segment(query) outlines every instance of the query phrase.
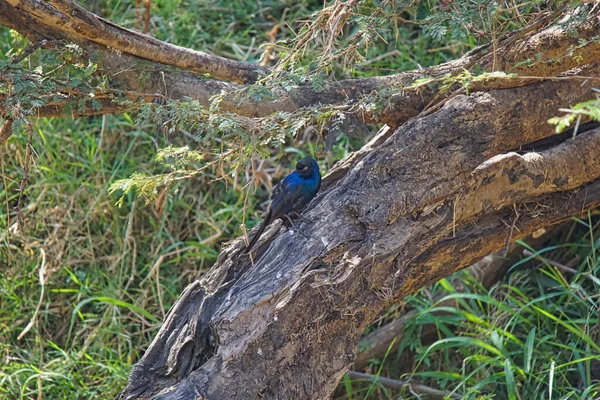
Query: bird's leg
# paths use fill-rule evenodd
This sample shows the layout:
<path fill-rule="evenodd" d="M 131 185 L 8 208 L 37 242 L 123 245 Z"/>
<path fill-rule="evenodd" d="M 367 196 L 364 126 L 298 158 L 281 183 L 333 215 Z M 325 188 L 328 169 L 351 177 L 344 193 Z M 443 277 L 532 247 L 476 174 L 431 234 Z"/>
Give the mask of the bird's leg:
<path fill-rule="evenodd" d="M 294 216 L 294 218 L 301 222 L 303 222 L 311 224 L 312 222 L 312 221 L 308 219 L 303 217 L 298 213 L 294 211 L 293 211 L 289 214 Z"/>
<path fill-rule="evenodd" d="M 285 215 L 285 216 L 291 225 L 292 229 L 297 232 L 306 238 L 308 238 L 308 236 L 301 231 L 294 223 L 288 214 Z"/>

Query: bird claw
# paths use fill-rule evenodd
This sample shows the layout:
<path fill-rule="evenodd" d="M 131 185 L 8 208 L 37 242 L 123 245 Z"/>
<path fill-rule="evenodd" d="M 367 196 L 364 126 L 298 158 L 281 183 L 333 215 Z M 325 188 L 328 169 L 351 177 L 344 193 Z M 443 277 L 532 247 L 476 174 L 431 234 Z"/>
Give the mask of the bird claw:
<path fill-rule="evenodd" d="M 308 239 L 309 238 L 311 238 L 303 232 L 301 230 L 297 229 L 294 228 L 294 232 L 295 231 L 301 235 L 302 236 Z"/>
<path fill-rule="evenodd" d="M 291 226 L 293 230 L 306 238 L 309 238 L 309 236 L 308 236 L 301 231 L 292 220 L 289 215 L 285 215 L 285 216 L 291 225 Z M 295 214 L 298 216 L 298 215 L 296 212 Z"/>
<path fill-rule="evenodd" d="M 309 223 L 307 224 L 312 224 L 313 221 L 310 220 L 306 218 L 301 216 L 301 215 L 296 212 L 291 213 L 294 215 L 296 220 L 302 222 Z"/>

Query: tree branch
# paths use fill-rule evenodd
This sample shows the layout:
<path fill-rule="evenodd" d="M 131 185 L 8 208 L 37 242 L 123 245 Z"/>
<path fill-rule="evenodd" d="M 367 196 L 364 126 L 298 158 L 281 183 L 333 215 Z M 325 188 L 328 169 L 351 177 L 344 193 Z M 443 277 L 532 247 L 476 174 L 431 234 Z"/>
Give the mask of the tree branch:
<path fill-rule="evenodd" d="M 46 2 L 35 0 L 5 0 L 11 5 L 38 19 L 39 23 L 50 26 L 62 32 L 74 41 L 86 40 L 142 58 L 177 67 L 198 73 L 206 73 L 216 79 L 238 82 L 254 82 L 260 73 L 264 74 L 268 71 L 261 66 L 232 60 L 177 46 L 158 40 L 146 35 L 121 27 L 91 13 L 72 1 L 68 0 L 54 0 Z"/>
<path fill-rule="evenodd" d="M 401 344 L 405 325 L 411 322 L 419 315 L 418 311 L 413 309 L 377 329 L 361 339 L 358 346 L 359 350 L 354 361 L 353 369 L 360 371 L 368 367 L 373 359 L 381 360 L 389 352 L 394 352 Z M 507 255 L 496 253 L 488 255 L 466 269 L 484 288 L 488 289 L 503 278 L 510 267 L 516 263 L 521 257 L 522 246 L 513 242 Z M 543 233 L 536 231 L 536 235 L 531 235 L 525 239 L 529 246 L 535 247 L 548 240 L 551 234 L 555 234 L 556 229 L 542 229 Z M 420 336 L 423 341 L 428 341 L 437 337 L 438 327 L 435 323 L 423 323 L 421 327 Z M 447 306 L 459 308 L 460 304 L 455 298 L 438 304 L 437 300 L 433 301 L 436 305 L 436 309 L 431 312 L 434 318 L 448 313 L 444 310 L 438 309 Z M 457 279 L 453 283 L 455 293 L 464 292 L 464 286 L 461 280 Z M 569 224 L 565 223 L 560 226 Z"/>
<path fill-rule="evenodd" d="M 376 376 L 354 371 L 349 371 L 348 374 L 350 378 L 359 380 L 362 379 L 372 382 L 378 382 L 382 385 L 393 389 L 400 390 L 409 387 L 412 392 L 425 396 L 425 398 L 432 400 L 443 400 L 448 398 L 453 399 L 459 399 L 459 395 L 452 394 L 408 381 L 391 379 L 386 377 Z"/>
<path fill-rule="evenodd" d="M 221 110 L 248 117 L 264 117 L 277 112 L 295 112 L 306 107 L 341 106 L 368 122 L 383 122 L 394 128 L 426 109 L 455 95 L 455 90 L 464 90 L 460 83 L 441 96 L 438 90 L 448 76 L 456 76 L 474 68 L 489 72 L 500 70 L 533 78 L 505 77 L 470 83 L 470 91 L 517 87 L 533 83 L 536 79 L 551 78 L 577 67 L 600 60 L 600 43 L 596 38 L 595 20 L 600 14 L 600 9 L 590 15 L 588 21 L 557 26 L 550 16 L 532 27 L 549 25 L 539 32 L 531 32 L 531 27 L 507 36 L 497 42 L 494 53 L 486 46 L 474 50 L 459 59 L 438 66 L 381 77 L 327 81 L 321 91 L 314 90 L 310 82 L 288 89 L 272 87 L 270 96 L 255 98 L 242 92 L 250 86 L 227 82 L 251 81 L 259 66 L 231 61 L 171 45 L 118 26 L 91 13 L 69 0 L 54 0 L 50 2 L 53 6 L 40 0 L 0 0 L 0 23 L 9 26 L 31 39 L 65 40 L 77 43 L 96 56 L 101 68 L 110 76 L 112 84 L 123 90 L 139 92 L 146 100 L 159 91 L 174 99 L 192 98 L 199 101 L 202 106 L 209 106 L 212 96 L 224 94 Z M 189 72 L 165 69 L 164 65 L 176 66 L 189 71 L 210 73 L 214 79 L 208 79 Z M 432 78 L 432 83 L 425 85 L 415 85 L 416 81 L 425 77 Z M 145 82 L 140 81 L 140 68 L 151 77 Z M 381 108 L 373 109 L 366 106 L 377 102 Z M 140 66 L 140 57 L 151 60 Z M 2 19 L 3 12 L 10 14 L 11 18 Z M 113 52 L 112 48 L 119 49 L 122 53 Z M 569 14 L 562 19 L 574 18 Z"/>

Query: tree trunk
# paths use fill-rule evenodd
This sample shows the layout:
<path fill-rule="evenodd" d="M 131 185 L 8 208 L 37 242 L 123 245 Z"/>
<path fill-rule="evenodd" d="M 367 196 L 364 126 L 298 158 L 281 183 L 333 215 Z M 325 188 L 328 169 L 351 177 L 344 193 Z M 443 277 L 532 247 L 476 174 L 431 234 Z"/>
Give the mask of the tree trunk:
<path fill-rule="evenodd" d="M 390 322 L 381 326 L 367 335 L 361 338 L 353 365 L 353 370 L 360 371 L 372 365 L 372 360 L 384 359 L 387 353 L 392 354 L 401 344 L 405 326 L 415 320 L 419 313 L 416 309 L 404 310 L 403 314 Z M 522 245 L 513 243 L 498 252 L 486 256 L 466 269 L 481 286 L 488 289 L 504 278 L 507 272 L 522 256 Z M 568 221 L 556 227 L 549 229 L 540 229 L 533 234 L 523 239 L 529 246 L 536 248 L 545 242 L 563 226 L 570 226 Z M 438 326 L 434 323 L 426 323 L 421 326 L 420 336 L 422 343 L 432 343 L 438 339 Z M 462 308 L 458 299 L 449 299 L 439 303 L 440 298 L 432 300 L 438 310 L 430 312 L 434 319 L 448 313 L 441 308 L 447 307 Z M 465 292 L 464 280 L 457 278 L 451 281 L 455 293 Z M 409 360 L 407 366 L 413 365 Z"/>
<path fill-rule="evenodd" d="M 256 246 L 251 258 L 243 253 L 244 241 L 240 238 L 224 249 L 211 271 L 183 291 L 148 350 L 135 366 L 120 398 L 205 399 L 323 399 L 329 396 L 353 362 L 356 345 L 365 327 L 395 301 L 545 226 L 552 225 L 600 204 L 600 129 L 582 124 L 576 137 L 558 136 L 547 122 L 559 109 L 593 98 L 600 70 L 600 43 L 594 38 L 597 32 L 595 21 L 580 24 L 574 31 L 547 26 L 548 21 L 498 40 L 494 54 L 481 47 L 456 61 L 422 71 L 387 77 L 327 83 L 324 92 L 314 92 L 309 85 L 297 87 L 294 92 L 262 101 L 250 100 L 241 105 L 233 99 L 236 94 L 262 70 L 161 44 L 101 20 L 67 0 L 0 0 L 0 23 L 15 28 L 33 41 L 68 39 L 90 51 L 103 53 L 103 68 L 134 66 L 139 57 L 146 58 L 156 74 L 181 53 L 180 67 L 194 71 L 204 67 L 215 79 L 203 79 L 184 71 L 170 71 L 141 88 L 135 70 L 114 76 L 111 84 L 130 91 L 142 101 L 149 101 L 166 81 L 168 95 L 176 99 L 188 95 L 207 105 L 210 95 L 225 90 L 224 110 L 251 117 L 320 104 L 343 104 L 366 120 L 388 122 L 395 129 L 385 129 L 360 151 L 337 164 L 325 180 L 322 191 L 303 215 L 313 222 L 300 225 L 307 237 L 272 223 Z M 489 72 L 501 70 L 520 74 L 473 82 L 467 96 L 465 88 L 455 85 L 445 94 L 438 91 L 446 73 L 457 75 L 475 65 Z M 360 98 L 393 86 L 380 114 L 362 113 L 347 101 Z M 433 85 L 413 85 L 425 73 L 432 77 Z M 157 47 L 169 52 L 169 58 L 154 54 Z M 117 47 L 123 54 L 116 57 L 106 45 Z M 207 64 L 199 67 L 194 60 Z"/>

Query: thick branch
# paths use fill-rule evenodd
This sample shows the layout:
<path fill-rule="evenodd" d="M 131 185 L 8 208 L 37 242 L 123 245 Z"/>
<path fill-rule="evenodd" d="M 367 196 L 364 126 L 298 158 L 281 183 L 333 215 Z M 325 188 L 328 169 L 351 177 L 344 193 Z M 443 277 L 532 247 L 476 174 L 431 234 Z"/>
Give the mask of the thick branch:
<path fill-rule="evenodd" d="M 188 288 L 169 314 L 161 331 L 134 370 L 122 397 L 147 398 L 161 392 L 164 399 L 184 398 L 199 393 L 209 399 L 266 398 L 327 398 L 352 363 L 356 344 L 366 325 L 394 301 L 505 246 L 507 240 L 519 238 L 600 204 L 600 129 L 592 130 L 539 153 L 511 154 L 512 150 L 553 134 L 553 128 L 544 122 L 560 108 L 592 97 L 592 82 L 542 82 L 521 88 L 454 97 L 439 110 L 405 124 L 332 181 L 331 186 L 314 201 L 304 216 L 314 222 L 302 227 L 308 239 L 287 230 L 280 234 L 281 224 L 274 224 L 259 242 L 253 263 L 242 253 L 243 245 L 241 239 L 223 251 L 214 268 L 201 280 Z"/>
<path fill-rule="evenodd" d="M 68 0 L 54 0 L 46 2 L 37 0 L 5 0 L 11 5 L 38 19 L 41 24 L 47 25 L 63 32 L 66 36 L 75 41 L 87 40 L 142 58 L 177 67 L 193 72 L 210 74 L 213 78 L 238 82 L 255 81 L 259 72 L 266 73 L 265 69 L 257 65 L 235 61 L 170 44 L 122 27 L 112 23 L 91 13 L 72 1 Z"/>
<path fill-rule="evenodd" d="M 388 352 L 392 354 L 401 344 L 405 325 L 414 321 L 419 315 L 418 311 L 413 309 L 394 320 L 380 327 L 361 339 L 358 348 L 359 348 L 354 361 L 353 369 L 360 370 L 367 368 L 373 359 L 382 360 Z M 502 279 L 510 267 L 520 259 L 523 247 L 513 242 L 508 249 L 503 249 L 499 252 L 487 256 L 467 268 L 468 273 L 472 275 L 482 286 L 488 289 Z M 541 229 L 525 239 L 526 243 L 534 248 L 547 241 L 550 236 L 556 233 L 556 229 Z M 429 322 L 421 325 L 420 336 L 423 342 L 433 342 L 438 336 L 439 327 L 434 323 Z M 461 306 L 456 298 L 435 304 L 437 309 L 430 311 L 434 319 L 448 312 L 442 308 L 446 306 L 458 308 Z M 455 292 L 464 292 L 464 286 L 462 280 L 456 279 L 453 283 Z M 568 222 L 561 225 L 567 226 Z"/>

